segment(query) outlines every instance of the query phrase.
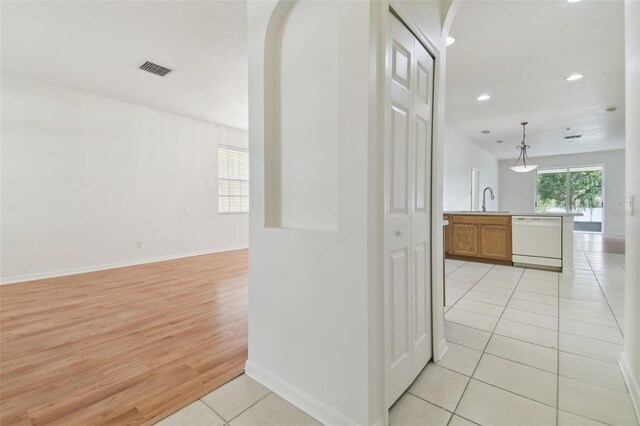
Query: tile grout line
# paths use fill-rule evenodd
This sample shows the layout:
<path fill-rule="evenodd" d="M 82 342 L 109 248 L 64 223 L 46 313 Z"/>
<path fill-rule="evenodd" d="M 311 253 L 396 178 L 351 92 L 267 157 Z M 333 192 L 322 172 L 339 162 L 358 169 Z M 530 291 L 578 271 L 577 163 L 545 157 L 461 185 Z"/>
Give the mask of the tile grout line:
<path fill-rule="evenodd" d="M 494 266 L 498 265 L 494 265 L 482 275 L 478 280 L 474 282 L 472 286 L 471 286 L 459 297 L 454 304 L 449 307 L 449 311 L 452 308 L 472 289 L 492 270 Z M 446 284 L 446 276 L 445 278 L 445 286 Z M 464 266 L 463 264 L 460 268 Z M 445 299 L 445 303 L 446 305 L 446 301 Z"/>
<path fill-rule="evenodd" d="M 493 336 L 496 328 L 497 328 L 497 323 L 496 326 L 483 350 L 481 358 L 478 362 L 474 371 L 470 377 L 466 387 L 461 396 L 459 401 L 454 410 L 453 414 L 458 415 L 454 412 L 457 410 L 460 403 L 465 394 L 469 384 L 472 379 L 484 383 L 488 385 L 507 392 L 518 396 L 538 403 L 556 409 L 556 424 L 558 424 L 559 414 L 560 409 L 558 405 L 559 393 L 559 387 L 558 385 L 557 394 L 556 407 L 547 404 L 517 393 L 511 391 L 495 385 L 483 381 L 473 377 L 479 365 L 481 360 L 484 355 L 489 342 Z M 560 353 L 559 347 L 555 349 L 558 354 L 558 372 L 556 373 L 557 381 L 558 383 L 560 378 L 559 369 L 559 351 Z M 595 420 L 585 416 L 583 414 L 578 415 L 582 417 L 596 421 Z M 518 280 L 518 284 L 516 284 L 516 289 L 522 277 L 526 269 L 522 274 L 520 279 Z M 577 379 L 572 379 L 578 381 L 585 383 L 590 383 L 588 382 L 584 382 Z M 558 347 L 559 345 L 559 331 L 558 333 Z M 553 374 L 545 370 L 537 369 L 546 372 Z M 558 312 L 560 308 L 558 303 Z M 559 273 L 558 275 L 558 281 L 559 279 Z M 526 343 L 531 343 L 530 341 Z M 541 344 L 537 346 L 542 346 Z M 514 362 L 516 361 L 508 360 Z M 515 293 L 515 287 L 514 290 Z M 506 310 L 506 305 L 505 308 Z M 508 336 L 503 336 L 506 337 Z M 488 354 L 491 355 L 493 354 Z M 517 363 L 520 364 L 522 363 Z M 526 364 L 521 364 L 524 365 Z M 442 367 L 445 368 L 447 367 Z M 534 368 L 536 367 L 531 367 Z M 450 370 L 453 371 L 455 370 Z M 572 413 L 575 414 L 577 413 Z"/>
<path fill-rule="evenodd" d="M 620 326 L 618 319 L 615 315 L 608 298 L 605 292 L 603 291 L 602 286 L 598 277 L 593 270 L 591 263 L 591 262 L 585 252 L 585 256 L 587 259 L 587 263 L 588 263 L 595 278 L 599 288 L 603 295 L 616 324 L 617 325 L 619 330 L 623 336 L 624 338 L 624 331 Z M 626 282 L 626 278 L 625 276 L 625 280 Z M 625 297 L 626 299 L 626 295 L 625 293 Z"/>
<path fill-rule="evenodd" d="M 525 272 L 527 268 L 524 268 L 521 273 L 508 301 L 507 302 L 504 307 L 501 315 L 493 329 L 483 349 L 479 360 L 470 376 L 460 397 L 453 411 L 454 415 L 455 414 L 461 402 L 464 397 L 470 383 L 480 364 L 485 353 L 487 347 L 496 329 L 504 311 L 517 287 Z M 497 265 L 494 265 L 487 273 L 493 269 Z"/>
<path fill-rule="evenodd" d="M 540 315 L 545 317 L 558 319 L 558 317 L 551 315 L 544 314 L 531 311 L 527 311 L 519 308 L 504 306 L 505 310 L 508 309 L 528 314 Z M 517 319 L 505 318 L 506 320 L 526 325 L 533 326 L 540 328 L 549 329 L 548 327 L 544 327 L 537 325 L 527 323 Z M 480 313 L 481 315 L 492 316 L 490 315 L 484 314 Z M 459 308 L 457 309 L 466 310 L 463 308 Z M 480 303 L 485 303 L 483 302 L 477 302 Z M 470 312 L 475 312 L 473 311 L 467 311 Z M 553 330 L 558 330 L 556 329 L 550 329 Z M 520 300 L 519 298 L 515 300 Z M 499 304 L 495 306 L 500 306 Z"/>
<path fill-rule="evenodd" d="M 453 415 L 460 415 L 455 413 L 459 406 L 461 401 L 465 394 L 469 383 L 471 379 L 477 380 L 491 386 L 508 392 L 513 394 L 533 401 L 556 409 L 556 424 L 560 423 L 559 422 L 559 412 L 564 411 L 578 415 L 587 419 L 596 420 L 588 416 L 585 416 L 584 413 L 574 413 L 570 410 L 561 410 L 559 406 L 559 393 L 560 391 L 559 386 L 560 376 L 569 378 L 576 381 L 592 385 L 595 385 L 599 387 L 604 387 L 599 384 L 581 380 L 577 378 L 566 376 L 561 375 L 559 370 L 560 368 L 560 359 L 559 361 L 560 353 L 559 343 L 560 337 L 560 331 L 558 328 L 557 341 L 557 349 L 556 347 L 558 365 L 557 366 L 557 373 L 556 371 L 558 389 L 557 390 L 556 407 L 552 406 L 536 400 L 519 394 L 508 390 L 498 386 L 492 385 L 491 383 L 487 383 L 481 380 L 475 379 L 473 377 L 479 365 L 480 361 L 479 360 L 474 371 L 470 377 L 468 382 L 461 396 L 449 422 L 450 423 L 453 418 Z M 608 364 L 615 365 L 615 363 L 610 363 L 606 361 L 599 359 L 579 354 L 574 354 L 584 358 L 606 363 Z M 469 326 L 465 324 L 461 324 L 451 321 L 452 323 L 462 327 L 466 327 L 470 329 L 474 329 L 486 333 L 486 330 L 477 329 L 474 327 Z M 548 373 L 553 374 L 546 370 L 541 369 L 524 364 L 498 356 L 499 357 L 515 363 L 523 365 L 543 371 Z M 604 341 L 592 337 L 576 335 L 576 336 L 599 341 L 599 342 L 606 343 L 616 344 L 616 343 Z M 609 327 L 599 324 L 591 323 L 575 320 L 575 321 L 596 326 L 602 326 L 607 328 L 616 329 L 613 327 Z M 524 270 L 514 290 L 514 293 L 521 283 L 522 279 L 524 275 Z M 488 342 L 490 341 L 494 335 L 499 335 L 495 333 L 495 328 L 497 328 L 497 323 L 490 335 Z M 477 351 L 479 350 L 459 343 L 455 343 L 461 346 Z M 485 353 L 487 353 L 486 350 L 488 343 L 487 343 L 482 351 L 479 351 L 482 353 L 481 360 Z M 596 279 L 599 287 L 592 286 L 592 287 L 599 288 L 600 292 L 603 292 L 600 284 L 600 280 Z M 557 306 L 558 314 L 558 322 L 560 319 L 560 306 L 559 302 Z M 558 291 L 557 296 L 558 300 L 561 298 L 560 293 L 560 285 L 558 285 Z M 606 388 L 612 391 L 623 392 L 619 390 L 611 388 L 605 386 L 604 388 Z M 459 372 L 443 366 L 442 367 L 449 370 L 460 374 Z M 508 304 L 503 309 L 503 314 L 506 309 L 511 299 L 510 297 Z M 558 284 L 560 280 L 560 274 L 557 275 Z M 519 340 L 508 336 L 503 336 L 510 339 Z M 536 344 L 523 340 L 520 341 L 531 344 Z M 548 346 L 538 345 L 537 346 L 548 348 Z M 595 276 L 595 272 L 591 271 L 592 276 Z M 574 299 L 569 297 L 568 299 L 577 300 L 581 299 Z M 562 352 L 569 353 L 573 352 L 564 351 Z M 499 322 L 502 318 L 502 315 L 499 320 Z M 488 303 L 486 302 L 479 302 L 482 303 Z M 545 315 L 544 313 L 539 315 Z M 537 328 L 543 328 L 542 326 Z M 604 298 L 609 302 L 608 299 Z M 574 335 L 573 333 L 568 333 Z M 551 315 L 547 315 L 551 317 Z"/>
<path fill-rule="evenodd" d="M 563 410 L 558 409 L 558 412 L 562 411 L 565 412 L 575 415 L 575 416 L 590 420 L 594 422 L 597 422 L 605 425 L 612 426 L 620 426 L 610 423 L 606 422 L 602 420 L 595 419 L 584 415 L 585 414 L 578 413 L 574 411 L 572 411 L 565 409 L 561 409 Z"/>
<path fill-rule="evenodd" d="M 524 343 L 547 349 L 555 349 L 548 346 L 542 345 L 510 336 L 507 336 L 488 332 L 488 331 L 449 321 L 447 321 L 459 326 L 468 328 L 490 334 L 490 339 L 494 334 L 497 336 Z M 582 354 L 576 353 L 566 350 L 557 350 L 591 360 L 597 361 L 613 365 L 617 365 L 617 363 L 607 361 Z M 490 353 L 487 354 L 497 357 L 516 363 L 543 371 L 548 371 L 541 368 L 518 362 L 508 358 Z M 597 340 L 598 343 L 604 343 L 618 345 L 618 344 L 569 333 L 564 332 L 562 333 L 593 340 Z M 451 343 L 476 351 L 482 352 L 482 350 L 457 342 L 451 341 Z M 555 331 L 557 330 L 546 329 L 545 330 Z M 566 377 L 572 378 L 568 376 L 562 376 Z M 579 380 L 578 378 L 573 380 Z"/>
<path fill-rule="evenodd" d="M 590 324 L 603 327 L 620 330 L 620 328 L 617 324 L 615 327 L 603 324 L 569 318 L 569 320 L 586 324 Z M 510 306 L 509 309 L 513 309 L 530 313 L 551 317 L 558 318 L 557 316 L 525 309 L 520 307 L 515 308 Z M 556 305 L 514 297 L 513 299 L 527 302 L 536 303 L 548 306 L 560 306 Z M 600 304 L 601 302 L 586 301 L 569 297 L 557 296 L 562 299 L 574 300 L 580 302 Z M 469 301 L 488 304 L 494 306 L 504 307 L 503 305 L 471 299 L 467 299 Z M 451 308 L 461 300 L 477 283 L 476 283 L 451 306 L 448 308 Z M 459 307 L 456 308 L 459 309 L 487 316 L 492 316 L 483 313 L 472 311 Z M 614 317 L 616 316 L 605 313 L 596 312 L 598 314 Z M 589 309 L 577 308 L 573 308 L 580 310 L 587 310 Z M 612 311 L 609 305 L 607 305 L 610 311 Z M 490 294 L 489 292 L 484 294 Z M 519 321 L 511 320 L 517 322 Z"/>
<path fill-rule="evenodd" d="M 449 307 L 449 310 L 455 306 L 460 300 L 486 276 L 495 266 L 494 264 L 489 270 L 485 273 L 471 286 L 463 293 L 461 297 L 456 300 L 453 305 Z M 460 397 L 457 404 L 451 412 L 452 414 L 447 424 L 448 425 L 450 424 L 453 418 L 456 414 L 455 412 L 461 400 L 465 393 L 469 382 L 470 382 L 471 378 L 469 380 L 465 386 L 465 388 Z M 464 264 L 460 266 L 461 268 Z M 445 409 L 442 406 L 441 408 Z M 445 283 L 446 286 L 446 280 Z M 444 320 L 444 315 L 443 318 Z M 476 367 L 477 369 L 477 364 Z M 474 371 L 475 373 L 475 368 Z"/>
<path fill-rule="evenodd" d="M 574 336 L 580 337 L 586 339 L 594 340 L 600 343 L 604 343 L 609 344 L 623 346 L 623 343 L 619 343 L 613 342 L 599 338 L 581 335 L 579 334 L 569 332 L 562 330 L 561 332 L 565 334 L 568 334 Z M 593 326 L 595 326 L 606 327 L 598 324 L 583 322 L 580 323 L 587 324 Z M 618 331 L 620 331 L 612 327 L 608 327 L 612 330 Z M 569 320 L 572 321 L 580 322 L 581 321 L 573 320 Z M 567 351 L 562 351 L 565 352 L 569 352 Z"/>
<path fill-rule="evenodd" d="M 208 395 L 223 387 L 232 381 L 241 376 L 242 375 L 240 375 L 235 378 L 225 383 L 221 386 L 220 387 L 215 389 L 209 393 L 198 399 L 198 401 L 202 402 L 205 406 L 213 412 L 223 420 L 224 420 L 224 425 L 227 425 L 230 420 L 228 421 L 219 413 L 212 407 L 207 404 L 204 400 L 203 398 Z"/>
<path fill-rule="evenodd" d="M 586 384 L 593 385 L 610 390 L 611 391 L 623 393 L 629 393 L 626 391 L 622 391 L 622 390 L 592 382 L 586 381 L 575 377 L 558 374 L 548 370 L 527 364 L 502 356 L 486 352 L 487 355 L 505 360 L 509 362 L 540 371 L 541 372 L 556 375 Z M 476 378 L 473 379 L 490 385 L 534 401 L 547 405 L 546 403 L 516 393 Z M 608 362 L 578 354 L 574 354 L 566 351 L 559 351 L 588 359 L 608 364 L 613 366 L 617 366 L 617 364 Z M 466 374 L 446 366 L 435 363 L 439 366 L 455 373 L 470 377 Z M 452 342 L 450 342 L 469 349 L 480 352 L 479 350 Z M 497 335 L 497 336 L 506 337 L 506 336 Z M 550 405 L 549 406 L 553 408 L 557 408 Z M 546 347 L 548 349 L 552 349 L 547 347 Z"/>
<path fill-rule="evenodd" d="M 486 381 L 475 378 L 472 379 L 474 380 L 492 387 L 508 393 L 519 397 L 545 406 L 554 409 L 558 408 L 543 402 L 539 401 L 527 396 L 522 395 L 512 391 L 495 385 Z M 419 399 L 432 405 L 442 409 L 454 415 L 467 419 L 467 418 L 458 413 L 453 412 L 446 408 L 438 404 L 431 401 L 427 400 L 420 396 L 409 391 L 405 392 Z M 578 414 L 582 417 L 588 418 L 581 414 Z M 469 419 L 471 421 L 477 424 L 479 423 Z M 453 370 L 447 369 L 447 370 L 456 372 Z M 462 373 L 455 372 L 462 375 Z M 466 377 L 472 378 L 468 376 L 464 375 Z"/>
<path fill-rule="evenodd" d="M 463 263 L 448 273 L 445 273 L 445 277 L 449 275 L 463 267 L 466 264 L 470 262 L 461 262 Z M 446 269 L 446 266 L 445 267 Z"/>
<path fill-rule="evenodd" d="M 468 293 L 492 270 L 493 270 L 496 265 L 492 265 L 480 278 L 467 289 L 466 290 L 453 304 L 454 305 L 450 306 L 447 312 L 451 309 Z M 465 388 L 461 395 L 459 400 L 458 401 L 458 402 L 454 408 L 451 412 L 452 414 L 447 423 L 448 426 L 451 422 L 455 414 L 456 415 L 457 415 L 455 412 L 463 396 L 466 391 L 468 385 L 471 379 L 470 377 L 469 380 L 465 386 Z M 464 264 L 457 268 L 456 270 L 461 269 Z M 445 277 L 445 286 L 446 284 L 446 275 Z M 469 262 L 465 263 L 467 264 L 471 263 Z M 444 317 L 443 315 L 443 319 L 444 321 Z M 444 409 L 445 408 L 441 407 L 439 408 L 443 408 Z M 503 310 L 504 312 L 504 307 Z M 477 364 L 476 367 L 477 369 Z M 474 371 L 475 373 L 475 368 Z"/>
<path fill-rule="evenodd" d="M 479 365 L 480 359 L 477 365 L 472 374 L 469 378 L 469 381 L 465 387 L 465 388 L 461 395 L 460 399 L 457 404 L 452 413 L 452 417 L 450 418 L 449 423 L 453 420 L 453 415 L 461 416 L 455 412 L 458 408 L 462 399 L 464 396 L 471 380 L 477 380 L 488 385 L 507 392 L 518 396 L 556 409 L 556 423 L 560 422 L 559 421 L 559 411 L 566 411 L 571 413 L 573 411 L 565 410 L 561 410 L 559 407 L 559 381 L 561 375 L 559 371 L 559 354 L 560 350 L 559 348 L 560 330 L 557 330 L 558 334 L 557 335 L 557 347 L 556 349 L 558 360 L 557 372 L 555 373 L 557 377 L 558 386 L 556 402 L 556 407 L 552 406 L 536 400 L 502 388 L 503 387 L 496 386 L 490 383 L 485 382 L 481 380 L 475 379 L 473 377 Z M 478 349 L 467 346 L 463 344 L 452 342 L 459 345 L 469 349 L 481 352 L 481 360 L 484 355 L 488 346 L 488 344 L 494 335 L 500 335 L 495 333 L 495 329 L 497 328 L 497 323 L 495 328 L 490 334 L 490 336 L 482 351 L 478 351 Z M 498 357 L 522 365 L 552 374 L 551 372 L 524 364 L 503 357 L 497 356 Z M 595 360 L 601 362 L 605 362 L 605 363 L 614 365 L 614 363 L 609 363 L 601 359 L 593 358 L 583 355 L 579 354 L 575 354 L 575 355 L 589 359 Z M 451 323 L 455 324 L 462 327 L 466 327 L 470 329 L 474 329 L 486 333 L 488 332 L 485 330 L 477 329 L 464 324 L 454 323 L 456 322 L 451 321 Z M 548 346 L 538 345 L 534 343 L 523 340 L 517 339 L 507 336 L 503 336 L 503 337 L 515 340 L 519 340 L 525 343 L 534 344 L 541 347 L 549 348 Z M 603 386 L 588 382 L 572 377 L 566 376 L 573 380 L 588 384 L 595 385 L 601 387 Z M 523 277 L 526 269 L 522 273 L 513 291 L 515 292 L 521 283 Z M 582 414 L 577 413 L 573 413 L 586 419 L 596 420 Z M 558 314 L 558 321 L 560 318 L 560 307 L 559 302 L 557 306 Z M 459 374 L 462 374 L 459 372 L 451 369 L 444 366 L 441 367 Z M 577 336 L 600 341 L 599 339 L 594 339 L 588 336 L 584 336 L 576 335 Z M 558 286 L 558 294 L 557 296 L 559 300 L 561 298 L 560 293 L 560 286 Z M 511 297 L 505 306 L 503 308 L 503 314 L 506 309 L 511 299 Z M 604 387 L 613 391 L 622 392 L 612 388 Z M 557 279 L 559 285 L 560 278 L 560 274 L 558 274 L 556 279 Z M 600 324 L 594 324 L 592 323 L 582 322 L 586 324 L 598 325 Z M 470 291 L 474 286 L 475 288 L 475 284 L 469 289 Z M 602 341 L 601 342 L 605 343 L 609 343 L 611 342 Z M 418 396 L 413 394 L 412 395 L 417 397 L 423 399 Z M 562 351 L 567 353 L 571 353 L 573 352 Z M 498 322 L 502 319 L 502 315 L 498 321 Z M 608 328 L 616 329 L 612 327 L 608 327 Z M 430 404 L 434 404 L 428 400 Z M 596 273 L 590 272 L 594 275 Z M 598 281 L 598 285 L 600 285 L 599 280 Z M 482 303 L 488 303 L 486 302 L 479 302 Z M 544 313 L 539 315 L 545 315 Z M 537 328 L 543 328 L 542 326 Z M 449 410 L 444 409 L 448 412 Z M 572 299 L 571 297 L 567 299 Z M 579 300 L 578 298 L 574 300 Z M 473 312 L 472 310 L 468 312 Z M 491 356 L 496 356 L 495 354 Z M 462 299 L 463 295 L 460 299 Z M 574 333 L 567 333 L 570 334 Z"/>
<path fill-rule="evenodd" d="M 516 396 L 559 411 L 565 411 L 590 420 L 597 421 L 604 424 L 611 425 L 611 424 L 584 415 L 584 413 L 578 413 L 568 410 L 559 408 L 546 403 L 501 387 L 477 378 L 471 377 L 459 372 L 443 366 L 440 367 L 456 373 L 485 384 L 492 387 Z M 444 410 L 454 415 L 464 418 L 477 424 L 477 423 L 463 416 L 458 413 L 452 412 L 446 408 L 438 404 L 423 398 L 422 397 L 407 390 L 406 392 L 419 399 Z M 596 384 L 589 382 L 585 382 L 581 380 L 566 376 L 563 376 L 575 381 L 592 385 Z M 499 357 L 521 365 L 527 366 L 526 364 L 522 364 L 505 358 Z M 542 370 L 535 367 L 531 367 L 551 374 L 555 374 L 546 370 Z M 616 391 L 607 387 L 606 389 Z M 616 392 L 624 393 L 621 390 Z M 495 356 L 489 353 L 487 353 L 488 355 Z M 461 398 L 464 394 L 464 391 Z M 596 385 L 601 387 L 600 385 Z"/>
<path fill-rule="evenodd" d="M 260 402 L 274 392 L 268 390 L 268 393 L 253 403 L 236 415 L 227 421 L 223 416 L 218 413 L 204 401 L 205 400 L 200 399 L 204 404 L 221 418 L 225 421 L 225 425 L 229 424 L 238 417 Z"/>
<path fill-rule="evenodd" d="M 586 321 L 578 320 L 579 319 L 566 318 L 572 321 L 580 322 L 582 323 L 595 325 L 609 328 L 614 329 L 619 329 L 619 326 L 614 327 L 610 326 L 600 323 Z M 509 308 L 512 309 L 517 309 L 528 312 L 543 315 L 554 317 L 554 316 L 533 311 L 529 311 L 524 309 L 518 308 Z M 599 315 L 615 317 L 614 315 L 610 315 L 605 313 L 596 312 L 594 313 Z M 548 306 L 560 306 L 556 305 L 547 304 L 540 302 L 533 302 L 538 303 L 544 304 Z M 576 308 L 572 308 L 575 309 L 585 311 L 589 311 L 588 309 Z M 581 300 L 569 298 L 563 298 L 565 299 L 581 301 Z M 526 299 L 515 298 L 515 300 L 522 300 L 527 301 Z M 596 302 L 588 302 L 591 303 L 598 303 Z M 617 326 L 617 321 L 616 324 Z"/>
<path fill-rule="evenodd" d="M 593 340 L 599 343 L 602 343 L 621 346 L 622 344 L 588 336 L 572 333 L 565 331 L 557 330 L 530 324 L 510 319 L 506 319 L 504 320 L 513 322 L 531 327 L 538 328 L 543 330 L 560 332 L 585 339 Z M 551 348 L 551 347 L 519 338 L 492 332 L 450 320 L 444 320 L 447 322 L 457 325 L 486 333 L 495 334 L 499 336 L 538 346 L 545 348 Z M 580 323 L 589 325 L 609 328 L 612 330 L 618 330 L 615 328 L 606 326 L 599 324 L 591 323 L 570 319 L 570 321 L 580 322 Z M 461 308 L 457 308 L 466 312 L 489 317 L 494 319 L 496 318 L 501 319 L 503 318 L 494 317 L 472 311 L 468 311 Z M 478 350 L 477 349 L 460 343 L 454 342 L 453 343 L 473 349 Z M 585 355 L 575 354 L 588 358 L 599 360 L 598 358 L 593 358 Z M 567 350 L 563 350 L 562 352 L 573 353 Z M 504 309 L 516 309 L 507 307 Z M 530 313 L 536 313 L 529 311 L 523 311 Z M 553 315 L 548 317 L 555 318 Z"/>

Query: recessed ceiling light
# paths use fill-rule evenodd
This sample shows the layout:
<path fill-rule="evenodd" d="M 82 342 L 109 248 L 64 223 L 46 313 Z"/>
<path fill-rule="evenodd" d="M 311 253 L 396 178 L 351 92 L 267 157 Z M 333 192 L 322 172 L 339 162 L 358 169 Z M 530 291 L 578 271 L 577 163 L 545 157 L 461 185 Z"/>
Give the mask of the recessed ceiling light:
<path fill-rule="evenodd" d="M 567 2 L 572 3 L 578 2 L 582 0 L 566 0 Z"/>
<path fill-rule="evenodd" d="M 448 36 L 446 41 L 446 45 L 449 46 L 453 44 L 454 42 L 455 44 L 456 39 L 454 37 Z"/>
<path fill-rule="evenodd" d="M 490 99 L 491 97 L 491 96 L 487 94 L 483 94 L 479 96 L 478 96 L 477 100 L 480 101 L 485 101 Z"/>
<path fill-rule="evenodd" d="M 566 78 L 567 81 L 575 81 L 583 78 L 583 75 L 581 74 L 576 74 L 578 73 L 574 74 L 573 74 Z"/>

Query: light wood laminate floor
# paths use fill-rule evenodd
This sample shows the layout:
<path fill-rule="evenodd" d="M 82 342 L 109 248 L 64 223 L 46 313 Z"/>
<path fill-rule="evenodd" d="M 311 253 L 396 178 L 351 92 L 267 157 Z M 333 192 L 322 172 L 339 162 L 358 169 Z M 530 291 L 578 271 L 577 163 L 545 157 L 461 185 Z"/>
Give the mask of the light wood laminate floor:
<path fill-rule="evenodd" d="M 234 251 L 9 285 L 0 286 L 0 425 L 36 425 L 151 424 L 211 391 L 242 372 L 247 354 L 248 250 Z"/>

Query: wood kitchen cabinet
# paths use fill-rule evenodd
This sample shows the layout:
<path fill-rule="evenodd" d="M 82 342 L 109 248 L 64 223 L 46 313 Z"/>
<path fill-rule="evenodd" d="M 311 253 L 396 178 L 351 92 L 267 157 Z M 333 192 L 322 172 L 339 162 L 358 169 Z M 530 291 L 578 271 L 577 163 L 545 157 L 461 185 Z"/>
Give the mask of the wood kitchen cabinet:
<path fill-rule="evenodd" d="M 449 223 L 448 228 L 445 232 L 445 244 L 447 257 L 474 260 L 500 261 L 502 263 L 510 264 L 512 255 L 511 242 L 511 216 L 473 215 L 454 215 L 447 215 Z"/>
<path fill-rule="evenodd" d="M 503 224 L 497 225 L 491 224 L 482 224 L 478 225 L 479 235 L 479 245 L 480 249 L 479 256 L 485 258 L 506 260 L 511 261 L 512 254 L 511 249 L 511 223 L 507 225 Z"/>
<path fill-rule="evenodd" d="M 476 224 L 460 223 L 456 223 L 454 218 L 454 222 L 450 225 L 452 226 L 451 235 L 452 240 L 451 243 L 451 254 L 467 256 L 478 256 L 478 227 Z"/>

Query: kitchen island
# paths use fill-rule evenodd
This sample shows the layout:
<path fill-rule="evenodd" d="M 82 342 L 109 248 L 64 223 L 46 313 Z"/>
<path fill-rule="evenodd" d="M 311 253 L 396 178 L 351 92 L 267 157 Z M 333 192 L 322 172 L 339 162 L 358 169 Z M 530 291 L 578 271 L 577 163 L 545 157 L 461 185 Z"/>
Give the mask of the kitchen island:
<path fill-rule="evenodd" d="M 444 211 L 444 220 L 449 221 L 445 228 L 445 258 L 484 262 L 569 272 L 573 271 L 573 240 L 574 218 L 582 213 L 548 212 L 544 213 L 514 212 Z"/>

